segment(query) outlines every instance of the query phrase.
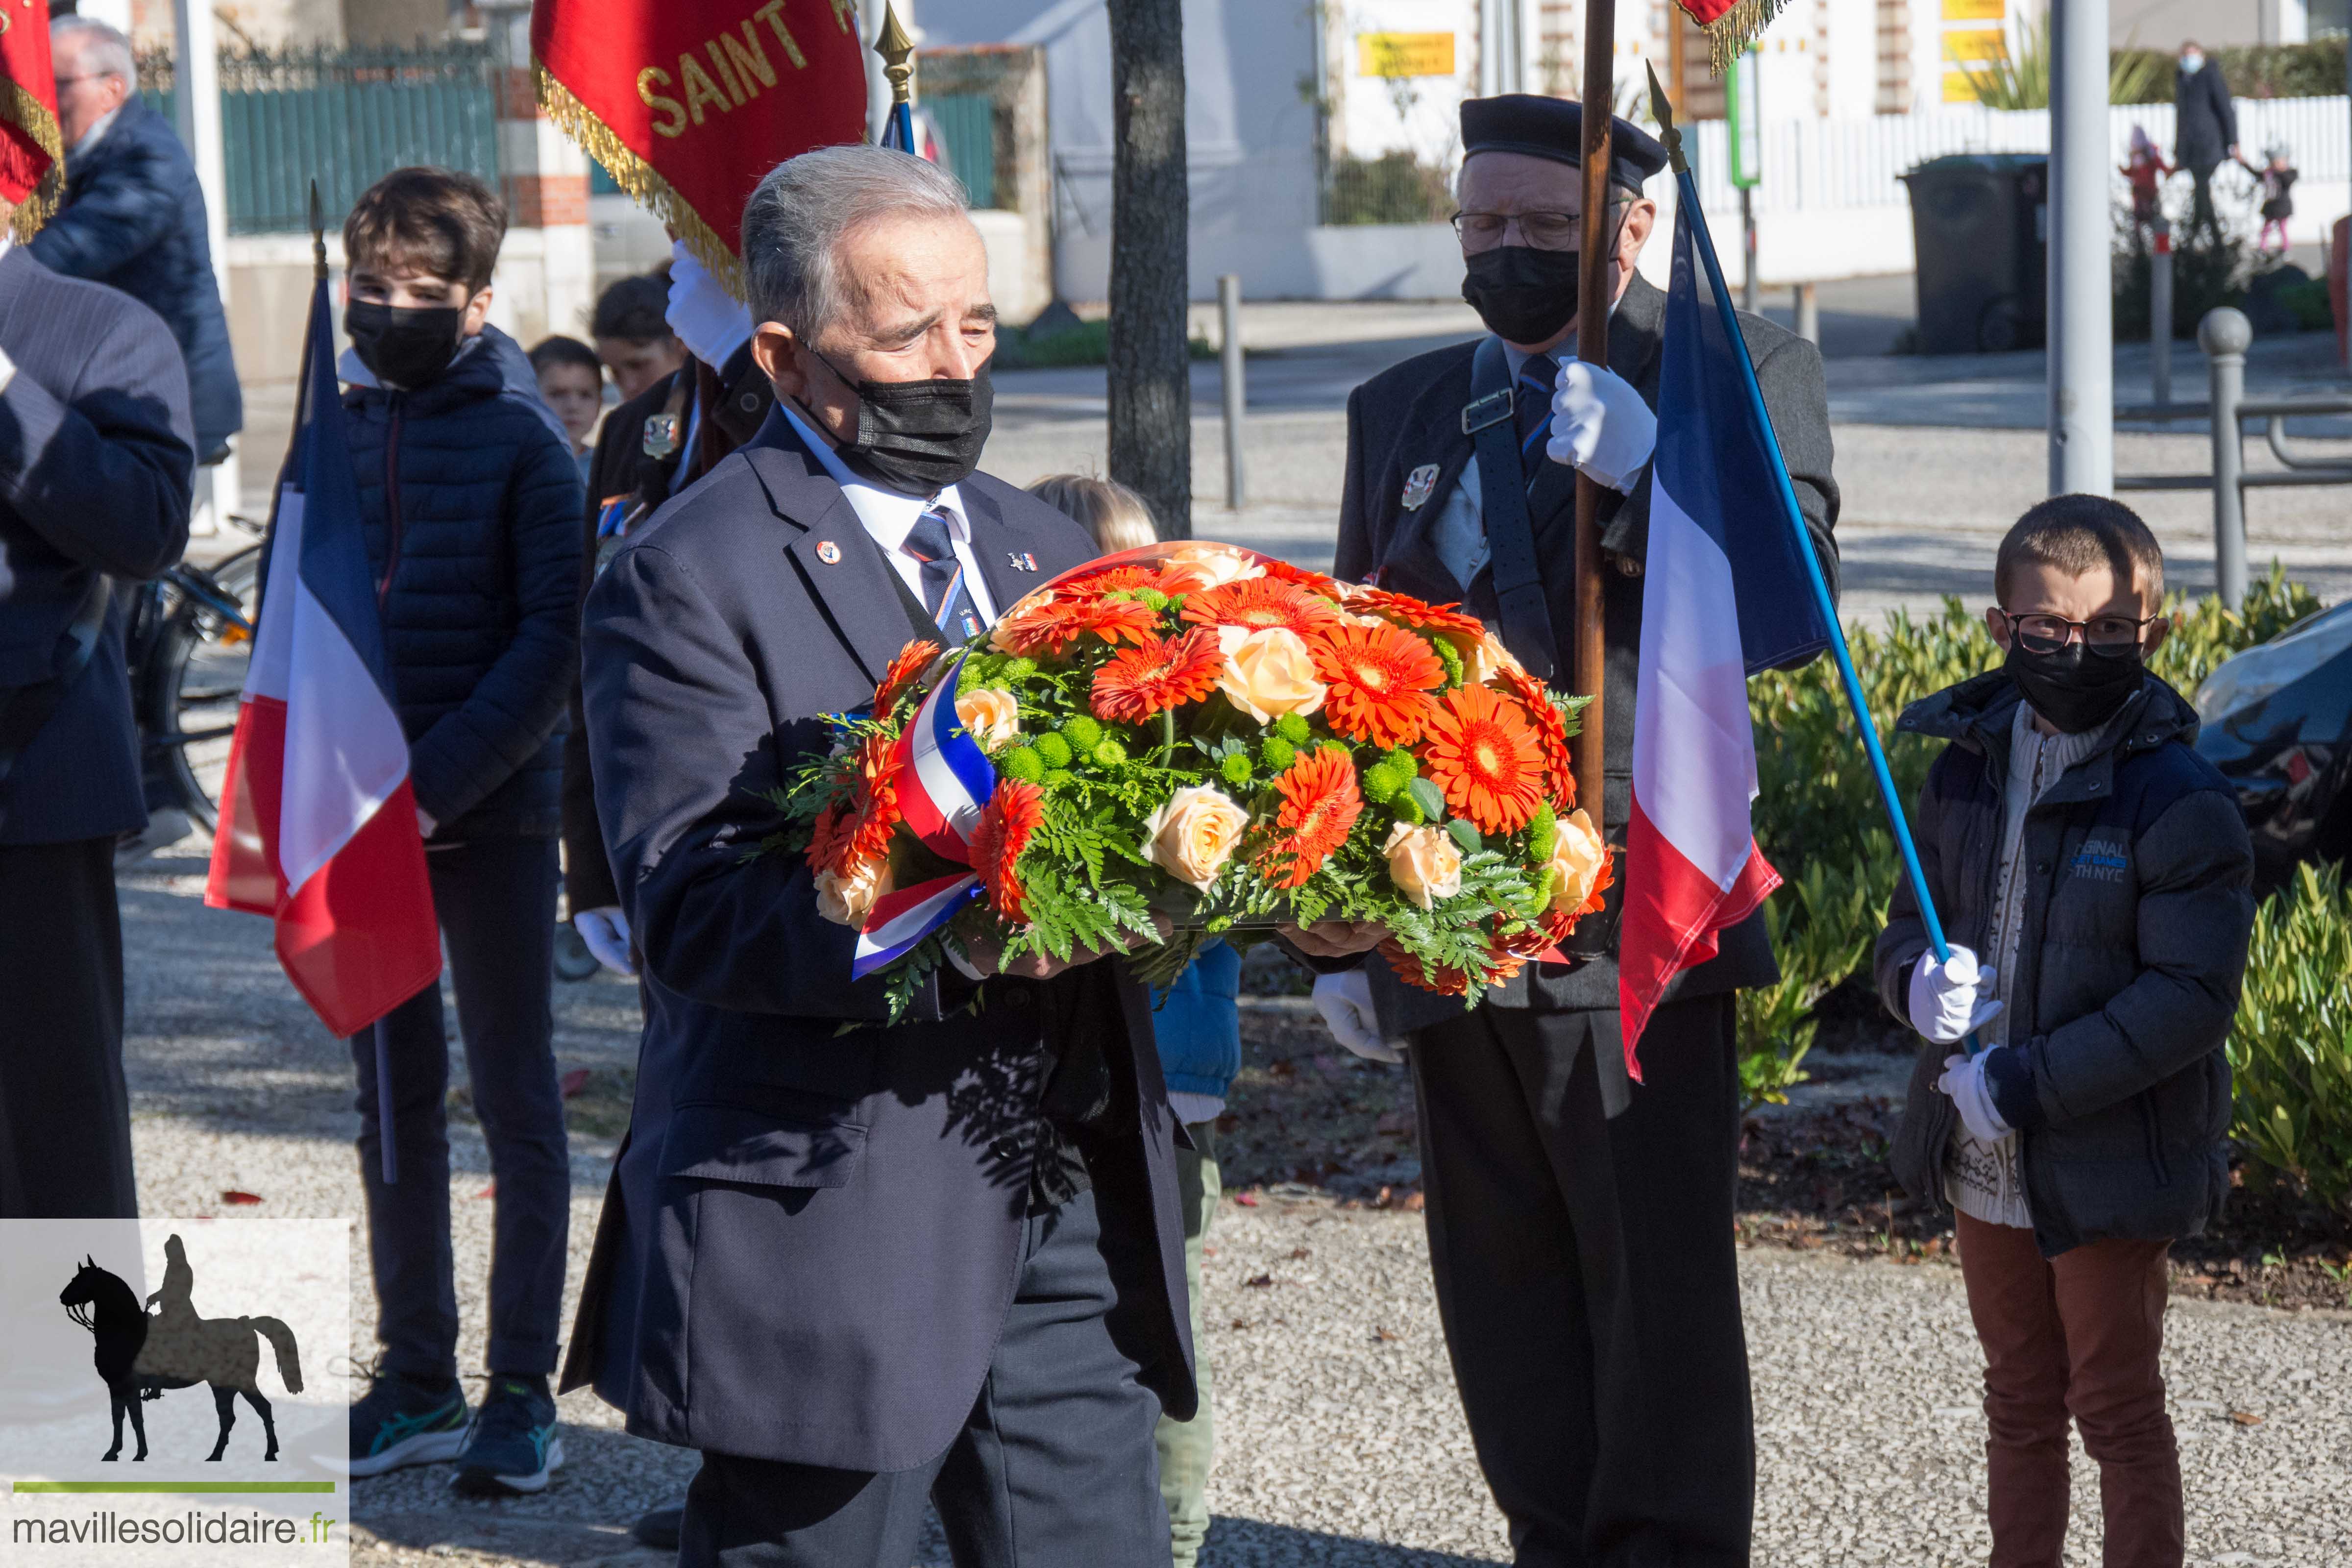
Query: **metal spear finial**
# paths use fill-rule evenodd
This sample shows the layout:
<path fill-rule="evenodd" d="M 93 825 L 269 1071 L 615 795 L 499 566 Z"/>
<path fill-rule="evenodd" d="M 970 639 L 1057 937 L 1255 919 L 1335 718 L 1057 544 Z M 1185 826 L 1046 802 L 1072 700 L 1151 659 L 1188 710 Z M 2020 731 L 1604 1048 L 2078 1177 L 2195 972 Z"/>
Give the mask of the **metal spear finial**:
<path fill-rule="evenodd" d="M 1660 128 L 1661 140 L 1669 153 L 1672 170 L 1678 174 L 1687 173 L 1687 165 L 1684 155 L 1682 134 L 1674 123 L 1671 100 L 1653 65 L 1644 62 L 1650 83 L 1652 112 Z"/>
<path fill-rule="evenodd" d="M 894 105 L 908 105 L 911 100 L 910 82 L 912 68 L 909 60 L 916 45 L 896 16 L 895 7 L 886 5 L 883 25 L 872 47 L 884 62 L 884 73 L 891 88 Z"/>

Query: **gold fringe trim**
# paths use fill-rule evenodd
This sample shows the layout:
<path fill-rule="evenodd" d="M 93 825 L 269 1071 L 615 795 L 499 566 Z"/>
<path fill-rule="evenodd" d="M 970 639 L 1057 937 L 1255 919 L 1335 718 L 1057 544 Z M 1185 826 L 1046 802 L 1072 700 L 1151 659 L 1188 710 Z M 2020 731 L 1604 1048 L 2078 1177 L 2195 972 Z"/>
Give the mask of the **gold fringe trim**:
<path fill-rule="evenodd" d="M 746 299 L 740 261 L 685 197 L 628 146 L 534 56 L 533 73 L 539 101 L 551 121 L 604 167 L 624 191 L 673 227 L 707 270 L 739 301 Z"/>
<path fill-rule="evenodd" d="M 31 194 L 16 207 L 12 225 L 16 240 L 28 242 L 55 213 L 61 200 L 65 179 L 64 153 L 59 129 L 52 110 L 13 79 L 0 79 L 0 117 L 19 128 L 50 158 L 49 165 Z"/>
<path fill-rule="evenodd" d="M 1712 75 L 1720 78 L 1740 54 L 1757 41 L 1783 8 L 1788 0 L 1738 0 L 1727 13 L 1701 28 L 1710 42 Z"/>

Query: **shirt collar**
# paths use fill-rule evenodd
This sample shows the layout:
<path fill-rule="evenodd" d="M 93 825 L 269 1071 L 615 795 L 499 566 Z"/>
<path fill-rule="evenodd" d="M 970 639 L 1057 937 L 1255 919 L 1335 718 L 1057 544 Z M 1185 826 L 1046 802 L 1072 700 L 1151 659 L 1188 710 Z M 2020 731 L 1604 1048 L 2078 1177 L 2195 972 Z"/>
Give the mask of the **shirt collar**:
<path fill-rule="evenodd" d="M 121 108 L 115 110 L 95 121 L 71 151 L 74 155 L 86 156 L 96 148 L 121 114 Z"/>
<path fill-rule="evenodd" d="M 876 485 L 851 471 L 832 445 L 818 436 L 790 405 L 780 400 L 776 405 L 801 440 L 841 489 L 869 534 L 887 550 L 898 551 L 916 522 L 928 510 L 938 510 L 947 518 L 952 537 L 968 544 L 971 535 L 957 487 L 950 484 L 929 500 Z"/>

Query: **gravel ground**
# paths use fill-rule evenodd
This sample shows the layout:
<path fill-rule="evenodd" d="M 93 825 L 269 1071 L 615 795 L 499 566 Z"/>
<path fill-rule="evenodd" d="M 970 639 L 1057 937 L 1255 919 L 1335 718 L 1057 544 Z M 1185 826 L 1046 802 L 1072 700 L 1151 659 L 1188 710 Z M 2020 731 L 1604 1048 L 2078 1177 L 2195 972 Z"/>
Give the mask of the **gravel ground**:
<path fill-rule="evenodd" d="M 1276 1180 L 1222 1206 L 1210 1239 L 1207 1350 L 1218 1369 L 1221 1452 L 1211 1500 L 1219 1518 L 1205 1561 L 1220 1568 L 1420 1568 L 1508 1561 L 1504 1531 L 1479 1480 L 1446 1368 L 1419 1216 Z M 1954 1564 L 1982 1560 L 1980 1419 L 1974 1405 L 1978 1363 L 1955 1271 L 1759 1247 L 1742 1254 L 1761 1447 L 1757 1562 L 1769 1565 Z M 277 973 L 264 922 L 200 907 L 200 861 L 179 855 L 125 878 L 131 1063 L 143 1205 L 150 1214 L 356 1215 L 359 1208 L 346 1052 L 319 1029 Z M 2346 1316 L 2175 1300 L 2168 1363 L 2189 1478 L 2192 1563 L 2307 1566 L 2352 1560 L 2351 1341 Z M 452 1497 L 443 1469 L 410 1470 L 358 1486 L 359 1562 L 650 1565 L 625 1535 L 635 1512 L 677 1496 L 694 1467 L 692 1455 L 628 1438 L 591 1395 L 563 1400 L 567 1465 L 541 1497 L 492 1505 Z M 609 1094 L 632 1057 L 634 994 L 618 982 L 557 986 L 560 1065 L 591 1069 L 590 1089 L 574 1100 L 573 1288 L 576 1291 L 611 1151 Z M 478 1367 L 490 1207 L 479 1138 L 460 1120 L 453 1194 L 467 1365 Z M 1305 1137 L 1335 1147 L 1392 1146 L 1365 1095 L 1352 1091 Z M 2081 1468 L 2075 1564 L 2095 1562 L 2095 1489 Z M 1277 1055 L 1256 1045 L 1240 1095 L 1272 1094 Z M 1297 1056 L 1293 1074 L 1354 1075 L 1347 1058 Z M 355 1301 L 353 1358 L 371 1350 L 371 1301 Z M 1296 1037 L 1297 1009 L 1275 1006 L 1267 1027 Z M 225 1206 L 228 1188 L 259 1194 L 258 1206 Z M 926 1568 L 948 1561 L 935 1538 L 920 1555 Z"/>

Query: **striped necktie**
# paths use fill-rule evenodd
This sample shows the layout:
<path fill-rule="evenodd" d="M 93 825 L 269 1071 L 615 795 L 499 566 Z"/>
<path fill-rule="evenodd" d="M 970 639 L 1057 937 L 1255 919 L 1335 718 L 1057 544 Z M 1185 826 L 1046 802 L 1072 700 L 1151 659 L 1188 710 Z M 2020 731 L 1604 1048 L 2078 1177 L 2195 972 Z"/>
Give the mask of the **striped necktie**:
<path fill-rule="evenodd" d="M 947 515 L 936 507 L 925 510 L 909 531 L 901 548 L 906 554 L 921 563 L 920 577 L 924 605 L 938 627 L 950 642 L 959 642 L 978 633 L 982 627 L 963 582 L 962 566 L 954 551 Z"/>
<path fill-rule="evenodd" d="M 1558 363 L 1547 353 L 1528 356 L 1522 365 L 1515 389 L 1515 408 L 1523 474 L 1531 483 L 1547 458 L 1546 446 L 1559 370 Z"/>

